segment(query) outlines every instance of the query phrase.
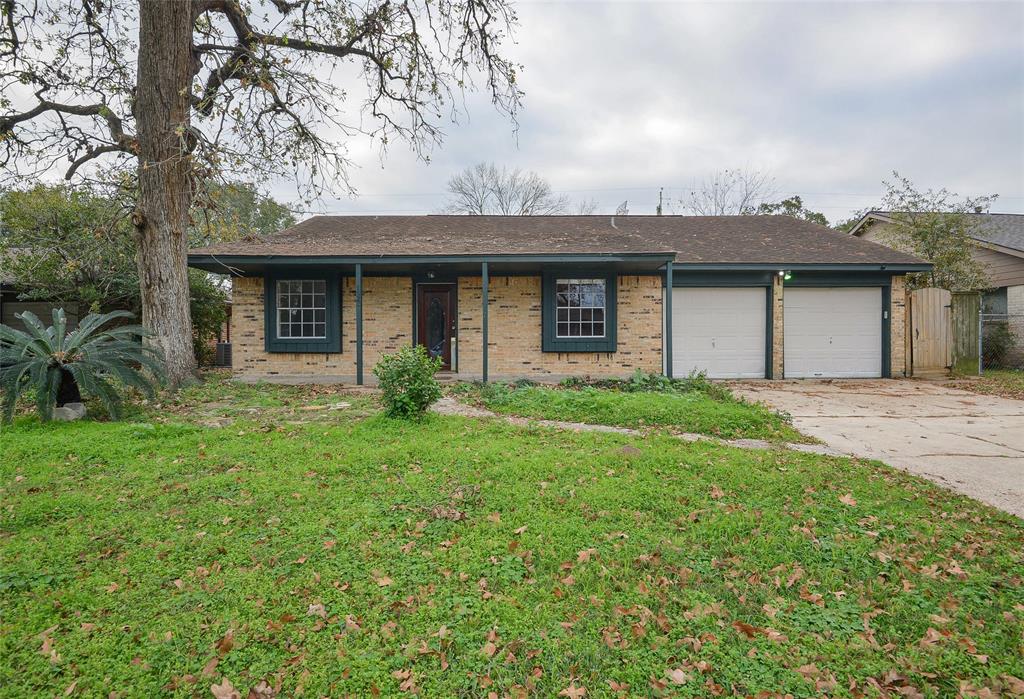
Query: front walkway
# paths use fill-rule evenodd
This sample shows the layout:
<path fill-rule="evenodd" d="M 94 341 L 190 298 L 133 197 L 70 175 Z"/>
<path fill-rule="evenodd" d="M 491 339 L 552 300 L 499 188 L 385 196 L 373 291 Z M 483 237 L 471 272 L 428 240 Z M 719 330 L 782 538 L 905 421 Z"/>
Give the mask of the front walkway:
<path fill-rule="evenodd" d="M 736 383 L 729 386 L 738 395 L 792 415 L 794 427 L 845 454 L 876 459 L 905 470 L 1024 518 L 1024 401 L 977 394 L 920 380 L 822 381 L 792 381 Z"/>

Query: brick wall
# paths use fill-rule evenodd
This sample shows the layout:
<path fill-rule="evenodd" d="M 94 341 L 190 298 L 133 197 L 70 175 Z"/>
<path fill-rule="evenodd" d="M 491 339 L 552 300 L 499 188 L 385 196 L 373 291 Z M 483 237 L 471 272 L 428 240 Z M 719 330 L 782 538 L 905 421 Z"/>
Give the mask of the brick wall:
<path fill-rule="evenodd" d="M 491 277 L 489 287 L 489 375 L 495 379 L 523 377 L 556 379 L 567 375 L 626 376 L 638 368 L 646 372 L 662 372 L 662 279 L 656 276 L 619 276 L 617 290 L 617 351 L 613 353 L 542 353 L 541 312 L 541 277 Z M 480 277 L 464 277 L 459 279 L 458 298 L 458 374 L 468 377 L 480 377 L 482 370 L 482 283 Z"/>
<path fill-rule="evenodd" d="M 891 376 L 896 379 L 907 375 L 906 361 L 907 347 L 907 294 L 904 275 L 894 275 L 891 279 L 890 314 L 890 348 Z"/>
<path fill-rule="evenodd" d="M 236 376 L 257 378 L 262 377 L 308 375 L 351 382 L 355 381 L 355 283 L 353 278 L 344 278 L 342 289 L 342 353 L 269 353 L 264 350 L 264 286 L 262 278 L 235 278 L 233 282 L 233 369 Z M 412 288 L 410 278 L 386 277 L 364 278 L 363 326 L 364 344 L 364 372 L 368 383 L 372 378 L 370 371 L 382 354 L 392 352 L 412 340 Z"/>
<path fill-rule="evenodd" d="M 772 361 L 771 374 L 774 379 L 782 379 L 784 375 L 784 278 L 776 274 L 772 274 Z"/>
<path fill-rule="evenodd" d="M 1016 367 L 1024 367 L 1024 285 L 1007 286 L 1007 318 L 1008 326 L 1015 336 L 1015 342 L 1011 350 L 1003 360 L 1005 364 Z"/>

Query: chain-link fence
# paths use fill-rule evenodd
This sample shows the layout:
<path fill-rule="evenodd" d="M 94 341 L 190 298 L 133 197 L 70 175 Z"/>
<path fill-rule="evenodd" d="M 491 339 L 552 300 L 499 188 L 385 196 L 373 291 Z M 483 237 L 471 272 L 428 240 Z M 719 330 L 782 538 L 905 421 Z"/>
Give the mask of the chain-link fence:
<path fill-rule="evenodd" d="M 979 368 L 979 373 L 985 370 L 1017 370 L 1024 371 L 1024 314 L 994 313 L 981 313 L 980 317 L 979 348 L 981 360 Z"/>

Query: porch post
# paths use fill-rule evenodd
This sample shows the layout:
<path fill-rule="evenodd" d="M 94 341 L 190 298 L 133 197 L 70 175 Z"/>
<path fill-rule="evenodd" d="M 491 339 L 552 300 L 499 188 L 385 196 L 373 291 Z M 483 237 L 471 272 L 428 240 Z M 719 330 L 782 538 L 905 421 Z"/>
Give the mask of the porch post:
<path fill-rule="evenodd" d="M 481 270 L 482 278 L 482 381 L 487 384 L 488 378 L 488 343 L 489 317 L 489 271 L 487 262 L 482 262 Z"/>
<path fill-rule="evenodd" d="M 363 274 L 361 262 L 355 265 L 355 280 L 356 284 L 355 295 L 356 323 L 356 381 L 357 385 L 363 385 L 364 381 L 363 368 Z"/>
<path fill-rule="evenodd" d="M 663 306 L 663 311 L 665 318 L 664 328 L 665 336 L 664 344 L 665 358 L 665 376 L 669 378 L 673 377 L 672 316 L 673 274 L 672 263 L 671 261 L 666 264 L 666 269 L 664 281 L 666 291 Z"/>

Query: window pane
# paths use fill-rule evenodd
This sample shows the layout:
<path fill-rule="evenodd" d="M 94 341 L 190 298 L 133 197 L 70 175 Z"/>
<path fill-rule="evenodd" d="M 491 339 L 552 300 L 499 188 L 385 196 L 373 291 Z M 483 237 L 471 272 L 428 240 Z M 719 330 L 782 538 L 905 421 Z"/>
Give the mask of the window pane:
<path fill-rule="evenodd" d="M 327 284 L 326 280 L 277 280 L 277 337 L 294 339 L 303 338 L 326 338 L 327 334 L 326 330 Z"/>
<path fill-rule="evenodd" d="M 555 302 L 556 312 L 556 337 L 605 337 L 606 279 L 558 279 L 555 284 L 556 294 Z"/>

